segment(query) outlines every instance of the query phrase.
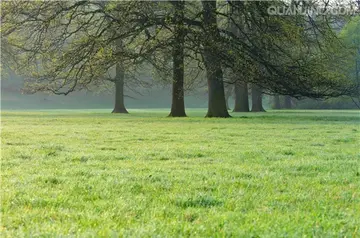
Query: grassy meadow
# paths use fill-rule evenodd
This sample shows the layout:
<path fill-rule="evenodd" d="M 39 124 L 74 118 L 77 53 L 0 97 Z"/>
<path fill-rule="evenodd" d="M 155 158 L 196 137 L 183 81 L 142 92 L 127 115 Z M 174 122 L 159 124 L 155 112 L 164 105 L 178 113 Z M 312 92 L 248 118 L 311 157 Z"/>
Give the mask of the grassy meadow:
<path fill-rule="evenodd" d="M 1 116 L 2 125 L 1 138 L 1 237 L 223 237 L 360 237 L 360 111 L 271 111 L 264 113 L 232 113 L 233 119 L 214 119 L 204 118 L 205 110 L 187 110 L 189 118 L 167 118 L 168 110 L 129 110 L 130 115 L 115 115 L 106 110 L 46 110 L 40 111 L 2 111 Z"/>

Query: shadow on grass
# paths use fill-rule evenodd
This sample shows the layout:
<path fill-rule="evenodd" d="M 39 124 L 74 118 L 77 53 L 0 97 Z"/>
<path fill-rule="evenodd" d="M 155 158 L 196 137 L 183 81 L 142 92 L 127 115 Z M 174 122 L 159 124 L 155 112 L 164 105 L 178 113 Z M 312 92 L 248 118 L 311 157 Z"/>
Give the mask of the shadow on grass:
<path fill-rule="evenodd" d="M 208 207 L 220 206 L 224 203 L 211 197 L 205 196 L 207 197 L 190 198 L 184 199 L 180 199 L 175 202 L 176 205 L 182 208 L 197 207 L 210 208 Z"/>

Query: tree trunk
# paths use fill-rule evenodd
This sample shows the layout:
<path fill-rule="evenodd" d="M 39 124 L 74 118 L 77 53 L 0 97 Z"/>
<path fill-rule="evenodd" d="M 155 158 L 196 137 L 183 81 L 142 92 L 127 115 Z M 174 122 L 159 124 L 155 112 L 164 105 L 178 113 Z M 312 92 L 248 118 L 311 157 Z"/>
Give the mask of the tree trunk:
<path fill-rule="evenodd" d="M 174 32 L 175 38 L 173 48 L 173 72 L 172 95 L 172 102 L 171 111 L 168 117 L 186 117 L 185 109 L 184 96 L 184 43 L 185 35 L 183 18 L 184 20 L 184 13 L 185 1 L 173 1 L 172 3 L 175 9 L 175 22 L 176 20 Z"/>
<path fill-rule="evenodd" d="M 284 99 L 284 108 L 287 109 L 291 109 L 292 107 L 291 97 L 289 96 L 285 96 Z"/>
<path fill-rule="evenodd" d="M 265 111 L 262 104 L 262 93 L 261 88 L 260 88 L 256 85 L 252 85 L 252 112 L 265 112 Z"/>
<path fill-rule="evenodd" d="M 115 105 L 113 110 L 112 113 L 128 113 L 128 112 L 125 107 L 124 102 L 124 80 L 125 74 L 123 69 L 120 64 L 117 64 L 116 67 L 115 87 Z"/>
<path fill-rule="evenodd" d="M 249 105 L 248 92 L 248 88 L 247 83 L 241 82 L 236 82 L 235 85 L 235 106 L 233 112 L 249 112 Z"/>
<path fill-rule="evenodd" d="M 208 85 L 208 111 L 205 117 L 222 117 L 226 118 L 230 116 L 227 109 L 225 97 L 223 77 L 223 72 L 221 66 L 221 60 L 218 56 L 217 51 L 221 49 L 217 49 L 220 36 L 217 25 L 216 12 L 216 0 L 208 1 L 204 0 L 202 1 L 203 9 L 203 14 L 204 18 L 203 21 L 206 35 L 204 41 L 204 53 L 203 53 Z"/>
<path fill-rule="evenodd" d="M 356 82 L 359 83 L 360 83 L 360 48 L 358 51 L 358 56 L 356 60 Z"/>
<path fill-rule="evenodd" d="M 279 95 L 275 95 L 273 98 L 274 100 L 273 109 L 281 109 L 280 98 L 280 96 Z"/>
<path fill-rule="evenodd" d="M 248 86 L 246 82 L 242 82 L 241 80 L 244 80 L 245 76 L 243 68 L 239 70 L 234 72 L 233 77 L 234 75 L 235 87 L 235 104 L 233 112 L 249 112 Z M 244 21 L 243 16 L 239 11 L 240 7 L 242 7 L 242 4 L 240 3 L 233 2 L 233 3 L 230 8 L 230 13 L 233 18 L 236 19 L 237 22 L 243 30 L 244 32 L 248 32 L 247 25 Z M 240 31 L 239 26 L 235 25 L 234 21 L 230 21 L 229 23 L 230 31 L 237 36 L 240 37 L 244 33 L 240 33 Z M 234 4 L 238 5 L 236 8 Z"/>

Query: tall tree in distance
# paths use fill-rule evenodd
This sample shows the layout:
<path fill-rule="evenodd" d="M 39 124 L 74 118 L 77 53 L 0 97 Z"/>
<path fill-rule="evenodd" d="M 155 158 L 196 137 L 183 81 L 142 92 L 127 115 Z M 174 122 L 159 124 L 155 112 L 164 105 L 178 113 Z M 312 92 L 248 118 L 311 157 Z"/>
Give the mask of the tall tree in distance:
<path fill-rule="evenodd" d="M 124 97 L 124 85 L 125 73 L 123 68 L 120 63 L 117 63 L 116 66 L 116 75 L 114 79 L 115 87 L 115 101 L 114 108 L 112 112 L 113 113 L 128 113 L 127 109 L 125 108 Z"/>
<path fill-rule="evenodd" d="M 280 95 L 279 97 L 279 95 L 275 95 L 274 97 L 273 95 L 273 103 L 272 107 L 273 109 L 277 109 L 277 110 L 281 109 Z"/>
<path fill-rule="evenodd" d="M 290 96 L 286 95 L 284 97 L 284 108 L 287 109 L 291 109 L 292 107 L 292 100 Z"/>
<path fill-rule="evenodd" d="M 121 62 L 118 62 L 115 67 L 115 76 L 114 80 L 115 88 L 115 101 L 114 108 L 112 112 L 113 113 L 128 113 L 128 112 L 125 107 L 124 98 L 124 88 L 125 74 L 125 70 L 123 66 L 122 67 Z M 115 49 L 120 51 L 123 46 L 121 40 L 117 40 L 115 43 Z"/>
<path fill-rule="evenodd" d="M 246 82 L 242 82 L 238 81 L 240 82 L 235 82 L 235 105 L 233 111 L 234 112 L 249 112 L 249 104 L 248 91 L 248 87 Z"/>
<path fill-rule="evenodd" d="M 253 84 L 251 88 L 252 102 L 252 107 L 251 111 L 254 112 L 265 112 L 265 109 L 263 108 L 262 97 L 262 91 L 260 87 L 255 84 Z"/>

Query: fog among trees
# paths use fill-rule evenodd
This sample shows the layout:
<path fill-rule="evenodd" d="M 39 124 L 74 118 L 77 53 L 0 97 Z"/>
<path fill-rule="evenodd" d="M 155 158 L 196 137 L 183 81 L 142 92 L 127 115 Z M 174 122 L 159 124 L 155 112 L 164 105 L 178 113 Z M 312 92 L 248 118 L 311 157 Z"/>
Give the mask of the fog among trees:
<path fill-rule="evenodd" d="M 2 3 L 2 100 L 4 108 L 56 108 L 66 106 L 70 108 L 109 108 L 113 105 L 112 113 L 128 113 L 127 108 L 170 108 L 169 116 L 178 117 L 186 116 L 186 107 L 208 107 L 207 117 L 229 117 L 228 109 L 237 112 L 262 112 L 268 109 L 315 108 L 355 108 L 359 106 L 359 16 L 353 15 L 269 14 L 269 8 L 300 7 L 306 8 L 323 6 L 323 1 L 283 1 L 265 2 L 231 1 L 178 1 L 174 2 L 126 1 L 77 1 L 55 2 L 45 1 L 27 2 L 7 1 Z M 356 10 L 356 2 L 350 2 L 346 7 Z M 327 7 L 336 7 L 336 2 L 329 2 Z"/>

